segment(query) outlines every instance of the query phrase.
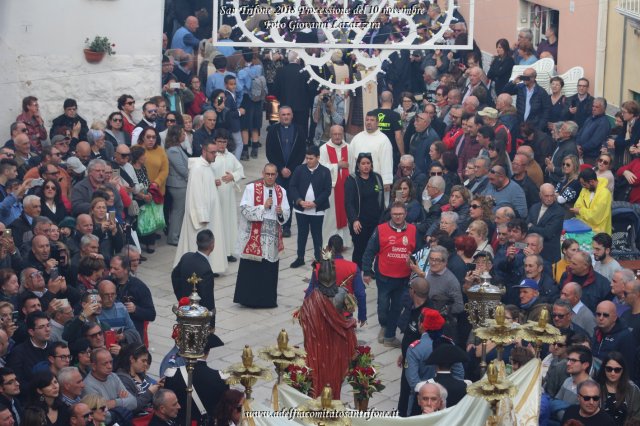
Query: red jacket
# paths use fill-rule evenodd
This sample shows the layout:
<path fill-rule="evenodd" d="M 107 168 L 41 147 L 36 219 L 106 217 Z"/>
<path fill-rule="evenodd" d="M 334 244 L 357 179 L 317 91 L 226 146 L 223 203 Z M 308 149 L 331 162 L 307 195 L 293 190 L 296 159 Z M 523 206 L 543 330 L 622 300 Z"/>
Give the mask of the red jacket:
<path fill-rule="evenodd" d="M 619 168 L 616 173 L 617 176 L 627 180 L 623 177 L 623 173 L 628 170 L 632 172 L 637 178 L 634 184 L 630 184 L 632 188 L 628 201 L 632 203 L 640 203 L 640 158 L 636 158 L 628 164 Z"/>

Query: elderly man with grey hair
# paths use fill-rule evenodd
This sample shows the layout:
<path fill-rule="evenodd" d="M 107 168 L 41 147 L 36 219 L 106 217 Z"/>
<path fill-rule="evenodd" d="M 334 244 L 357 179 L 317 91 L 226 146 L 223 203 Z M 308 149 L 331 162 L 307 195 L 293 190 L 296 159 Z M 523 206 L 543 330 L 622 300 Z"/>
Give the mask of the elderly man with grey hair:
<path fill-rule="evenodd" d="M 418 170 L 416 170 L 414 157 L 410 154 L 405 154 L 400 157 L 398 170 L 396 174 L 396 179 L 404 177 L 410 178 L 413 184 L 416 194 L 422 194 L 427 182 L 427 177 L 425 173 Z"/>
<path fill-rule="evenodd" d="M 92 197 L 97 188 L 104 185 L 112 190 L 115 198 L 115 207 L 117 215 L 121 218 L 123 211 L 123 204 L 117 188 L 105 179 L 106 162 L 101 159 L 95 159 L 90 161 L 87 170 L 87 176 L 74 185 L 71 196 L 71 201 L 73 208 L 73 215 L 76 216 L 82 213 L 89 213 Z"/>
<path fill-rule="evenodd" d="M 475 194 L 479 194 L 483 192 L 487 187 L 489 183 L 488 175 L 491 164 L 491 159 L 484 157 L 476 157 L 474 164 L 475 168 L 475 172 L 473 180 L 467 186 L 471 193 Z"/>
<path fill-rule="evenodd" d="M 628 283 L 635 281 L 636 276 L 632 270 L 625 268 L 614 272 L 611 281 L 611 292 L 614 296 L 612 301 L 616 307 L 616 312 L 618 317 L 622 317 L 625 312 L 630 309 L 630 305 L 625 302 L 627 292 L 625 288 Z"/>
<path fill-rule="evenodd" d="M 31 234 L 31 229 L 34 219 L 41 215 L 41 202 L 39 197 L 35 195 L 26 195 L 22 202 L 23 210 L 19 217 L 12 222 L 9 227 L 12 231 L 13 240 L 16 248 L 21 248 L 24 241 L 29 239 Z"/>
<path fill-rule="evenodd" d="M 447 249 L 441 246 L 437 245 L 430 249 L 428 260 L 430 267 L 428 272 L 425 277 L 429 285 L 429 298 L 434 308 L 441 312 L 447 323 L 451 326 L 450 331 L 455 335 L 456 327 L 456 316 L 463 311 L 464 308 L 461 287 L 459 282 L 453 273 L 447 268 L 447 264 L 449 256 Z"/>
<path fill-rule="evenodd" d="M 573 314 L 573 322 L 589 332 L 591 337 L 596 326 L 595 315 L 581 300 L 583 294 L 582 287 L 577 282 L 568 282 L 561 288 L 560 298 L 570 303 Z"/>
<path fill-rule="evenodd" d="M 445 193 L 446 183 L 442 176 L 431 176 L 421 196 L 422 200 L 422 205 L 426 213 L 424 220 L 421 223 L 417 224 L 417 228 L 420 235 L 424 236 L 432 226 L 435 223 L 440 220 L 442 209 L 448 202 L 448 197 L 445 197 L 444 191 Z"/>
<path fill-rule="evenodd" d="M 582 151 L 582 157 L 585 164 L 595 165 L 600 153 L 600 149 L 607 140 L 610 133 L 611 127 L 610 123 L 606 115 L 607 102 L 605 98 L 598 97 L 593 100 L 591 111 L 593 113 L 581 124 L 576 137 L 576 142 Z"/>
<path fill-rule="evenodd" d="M 444 387 L 438 383 L 422 382 L 416 386 L 419 386 L 418 395 L 417 394 L 418 404 L 421 410 L 420 414 L 428 414 L 446 409 L 446 404 L 448 393 Z"/>
<path fill-rule="evenodd" d="M 558 262 L 561 258 L 560 235 L 563 228 L 564 218 L 564 209 L 557 201 L 555 190 L 552 184 L 546 183 L 540 187 L 539 194 L 540 202 L 533 205 L 530 209 L 528 214 L 527 221 L 529 232 L 540 234 L 544 239 L 544 246 L 541 253 L 542 257 L 552 263 Z"/>
<path fill-rule="evenodd" d="M 57 373 L 57 379 L 60 386 L 60 395 L 63 402 L 68 406 L 72 405 L 79 402 L 85 386 L 82 375 L 77 367 L 64 367 Z"/>
<path fill-rule="evenodd" d="M 425 92 L 427 95 L 427 100 L 430 102 L 435 102 L 435 95 L 436 91 L 440 84 L 440 83 L 437 77 L 438 76 L 438 72 L 436 67 L 430 65 L 425 67 L 423 74 L 423 79 L 425 87 Z"/>

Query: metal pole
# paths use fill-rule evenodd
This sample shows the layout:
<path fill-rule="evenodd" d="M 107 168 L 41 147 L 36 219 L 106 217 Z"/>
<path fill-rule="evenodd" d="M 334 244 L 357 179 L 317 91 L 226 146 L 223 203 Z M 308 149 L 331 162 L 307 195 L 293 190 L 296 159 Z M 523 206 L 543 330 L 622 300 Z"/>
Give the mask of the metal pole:
<path fill-rule="evenodd" d="M 486 347 L 486 342 L 484 339 L 482 342 L 482 352 L 480 365 L 481 375 L 483 375 L 486 373 L 487 369 L 486 354 L 487 354 Z"/>
<path fill-rule="evenodd" d="M 191 414 L 193 383 L 193 375 L 194 365 L 196 361 L 191 359 L 187 358 L 186 362 L 187 376 L 187 387 L 186 392 L 187 390 L 186 407 L 186 421 L 185 425 L 190 426 L 191 422 L 192 412 Z"/>

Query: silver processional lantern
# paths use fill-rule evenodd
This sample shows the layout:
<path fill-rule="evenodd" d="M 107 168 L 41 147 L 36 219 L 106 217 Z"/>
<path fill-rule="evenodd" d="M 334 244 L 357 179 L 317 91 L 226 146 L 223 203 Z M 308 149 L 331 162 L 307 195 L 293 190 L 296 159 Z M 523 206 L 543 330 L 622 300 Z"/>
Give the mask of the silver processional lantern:
<path fill-rule="evenodd" d="M 475 284 L 466 291 L 467 296 L 469 300 L 465 305 L 465 309 L 468 315 L 469 321 L 471 323 L 473 330 L 486 326 L 487 320 L 495 318 L 495 312 L 496 308 L 501 302 L 501 297 L 506 293 L 504 289 L 491 284 L 491 275 L 486 271 L 479 277 L 483 280 L 479 284 Z M 486 358 L 486 340 L 482 338 L 482 353 L 480 365 L 481 372 L 483 375 L 487 368 Z"/>
<path fill-rule="evenodd" d="M 192 293 L 189 298 L 190 303 L 185 305 L 174 305 L 172 309 L 177 318 L 177 331 L 176 344 L 179 350 L 178 354 L 185 359 L 188 374 L 187 393 L 186 424 L 191 425 L 191 404 L 193 385 L 193 369 L 198 359 L 204 357 L 204 350 L 210 331 L 210 321 L 213 313 L 198 303 L 201 299 L 197 293 L 196 284 L 202 280 L 194 272 L 191 277 L 186 281 L 194 287 Z"/>

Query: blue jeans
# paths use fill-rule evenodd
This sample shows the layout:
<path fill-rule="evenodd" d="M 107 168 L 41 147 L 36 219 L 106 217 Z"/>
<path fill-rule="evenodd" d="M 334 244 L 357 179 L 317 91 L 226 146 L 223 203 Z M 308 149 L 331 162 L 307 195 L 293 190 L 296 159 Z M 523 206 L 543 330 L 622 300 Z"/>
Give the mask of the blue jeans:
<path fill-rule="evenodd" d="M 236 157 L 239 161 L 243 150 L 243 146 L 242 135 L 240 131 L 232 133 L 231 134 L 234 143 L 235 144 L 233 153 L 235 157 Z"/>
<path fill-rule="evenodd" d="M 316 260 L 321 260 L 322 238 L 322 228 L 324 216 L 317 216 L 302 214 L 296 212 L 296 218 L 298 227 L 297 242 L 297 257 L 303 259 L 304 259 L 304 255 L 309 232 L 310 228 L 313 243 L 314 255 Z"/>
<path fill-rule="evenodd" d="M 407 284 L 409 278 L 394 278 L 382 276 L 378 274 L 376 278 L 376 282 L 378 293 L 377 309 L 378 319 L 381 326 L 385 328 L 384 339 L 390 339 L 394 338 L 402 307 L 402 300 L 403 296 L 408 290 Z"/>

